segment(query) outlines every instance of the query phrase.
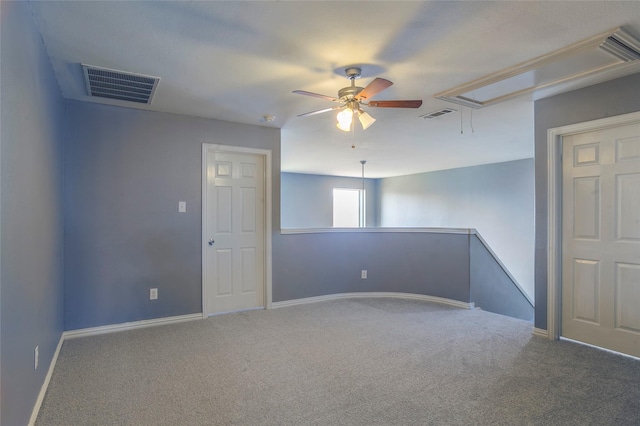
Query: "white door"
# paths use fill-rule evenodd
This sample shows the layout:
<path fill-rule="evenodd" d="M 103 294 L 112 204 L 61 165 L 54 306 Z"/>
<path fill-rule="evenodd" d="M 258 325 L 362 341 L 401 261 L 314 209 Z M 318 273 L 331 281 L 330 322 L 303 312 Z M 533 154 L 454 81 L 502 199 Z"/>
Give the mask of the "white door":
<path fill-rule="evenodd" d="M 563 137 L 562 268 L 562 335 L 572 339 L 640 357 L 640 124 L 622 126 Z"/>
<path fill-rule="evenodd" d="M 265 305 L 265 156 L 248 153 L 222 152 L 208 149 L 205 151 L 206 161 L 206 178 L 204 218 L 203 270 L 206 302 L 205 307 L 207 315 L 266 306 Z"/>

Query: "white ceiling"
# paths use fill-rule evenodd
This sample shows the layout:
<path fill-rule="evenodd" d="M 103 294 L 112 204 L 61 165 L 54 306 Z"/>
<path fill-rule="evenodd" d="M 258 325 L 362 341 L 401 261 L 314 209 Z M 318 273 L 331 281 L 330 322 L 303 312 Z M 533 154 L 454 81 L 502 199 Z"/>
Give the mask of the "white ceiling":
<path fill-rule="evenodd" d="M 97 98 L 87 98 L 80 63 L 161 77 L 153 103 L 142 108 L 282 129 L 282 171 L 349 176 L 360 176 L 360 160 L 367 160 L 367 177 L 384 177 L 533 157 L 533 102 L 526 96 L 476 111 L 433 98 L 434 94 L 571 44 L 622 25 L 636 36 L 640 35 L 640 3 L 636 1 L 515 1 L 511 2 L 487 1 L 340 1 L 297 1 L 133 2 L 47 1 L 30 3 L 64 97 L 95 102 Z M 378 76 L 396 83 L 373 99 L 423 99 L 421 109 L 369 109 L 377 122 L 364 132 L 358 127 L 353 135 L 336 129 L 335 112 L 299 118 L 299 114 L 335 105 L 328 101 L 290 93 L 298 89 L 334 96 L 340 88 L 349 85 L 341 70 L 351 64 L 363 65 L 363 78 L 356 83 L 362 87 Z M 459 111 L 430 121 L 418 116 L 449 106 Z M 269 124 L 262 118 L 266 113 L 277 117 Z"/>

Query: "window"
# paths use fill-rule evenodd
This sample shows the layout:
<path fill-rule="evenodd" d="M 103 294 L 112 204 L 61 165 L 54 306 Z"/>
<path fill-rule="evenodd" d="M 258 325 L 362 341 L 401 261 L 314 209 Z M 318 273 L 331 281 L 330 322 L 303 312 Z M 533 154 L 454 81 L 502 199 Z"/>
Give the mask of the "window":
<path fill-rule="evenodd" d="M 333 227 L 342 227 L 346 228 L 353 227 L 365 227 L 365 191 L 358 189 L 345 189 L 333 188 Z"/>

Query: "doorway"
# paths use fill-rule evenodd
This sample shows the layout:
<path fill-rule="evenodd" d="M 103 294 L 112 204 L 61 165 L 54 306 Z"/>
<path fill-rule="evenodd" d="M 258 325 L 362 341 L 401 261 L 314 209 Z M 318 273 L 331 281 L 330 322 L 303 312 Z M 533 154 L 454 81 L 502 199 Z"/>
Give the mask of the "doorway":
<path fill-rule="evenodd" d="M 256 308 L 269 308 L 271 304 L 271 151 L 265 150 L 209 144 L 203 144 L 202 189 L 202 290 L 203 316 Z"/>
<path fill-rule="evenodd" d="M 638 357 L 640 353 L 640 312 L 636 309 L 640 302 L 640 208 L 640 112 L 553 129 L 548 132 L 549 255 L 548 260 L 548 330 L 550 339 L 565 337 Z"/>

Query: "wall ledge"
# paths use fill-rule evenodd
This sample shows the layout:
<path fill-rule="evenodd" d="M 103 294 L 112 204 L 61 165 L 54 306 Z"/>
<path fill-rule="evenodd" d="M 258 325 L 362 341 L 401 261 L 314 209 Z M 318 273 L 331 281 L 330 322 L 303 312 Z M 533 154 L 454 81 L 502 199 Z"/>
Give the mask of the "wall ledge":
<path fill-rule="evenodd" d="M 352 293 L 342 293 L 288 300 L 287 301 L 273 302 L 271 306 L 272 309 L 287 307 L 311 303 L 321 302 L 331 300 L 361 298 L 396 298 L 418 300 L 442 304 L 464 309 L 475 309 L 474 302 L 469 303 L 451 299 L 433 296 L 410 293 L 388 292 L 354 292 Z"/>
<path fill-rule="evenodd" d="M 475 228 L 453 228 L 405 227 L 366 227 L 364 228 L 312 228 L 290 229 L 281 229 L 281 235 L 300 234 L 335 233 L 436 233 L 453 234 L 474 235 L 478 233 Z"/>

